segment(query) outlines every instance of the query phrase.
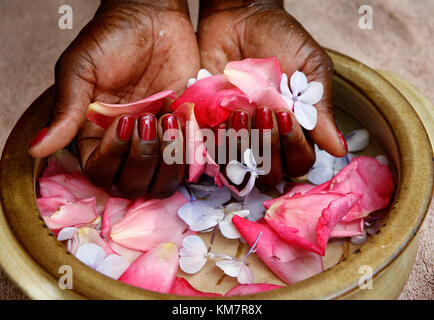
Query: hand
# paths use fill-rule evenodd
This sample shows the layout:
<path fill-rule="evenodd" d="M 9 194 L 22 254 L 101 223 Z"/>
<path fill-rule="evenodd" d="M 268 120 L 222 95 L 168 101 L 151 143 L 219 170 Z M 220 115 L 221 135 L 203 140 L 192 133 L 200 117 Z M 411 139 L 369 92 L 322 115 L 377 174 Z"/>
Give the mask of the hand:
<path fill-rule="evenodd" d="M 231 0 L 229 1 L 202 1 L 198 35 L 202 67 L 208 69 L 212 74 L 221 73 L 228 62 L 248 58 L 265 58 L 275 56 L 279 61 L 283 71 L 290 76 L 298 70 L 306 74 L 309 81 L 320 81 L 324 87 L 324 94 L 322 99 L 316 106 L 318 113 L 318 121 L 316 127 L 305 136 L 302 129 L 292 113 L 282 110 L 276 112 L 282 150 L 284 171 L 291 176 L 300 176 L 307 172 L 315 160 L 315 155 L 310 138 L 321 148 L 338 157 L 346 155 L 346 143 L 341 133 L 337 130 L 334 118 L 332 102 L 332 63 L 330 58 L 319 45 L 295 19 L 284 10 L 282 1 L 255 1 Z"/>
<path fill-rule="evenodd" d="M 118 120 L 105 132 L 99 127 L 90 122 L 86 122 L 85 113 L 90 103 L 96 100 L 111 103 L 127 103 L 141 99 L 163 90 L 173 90 L 178 94 L 184 90 L 188 79 L 195 75 L 200 66 L 197 42 L 189 17 L 187 2 L 182 0 L 164 1 L 137 0 L 133 2 L 118 0 L 103 0 L 94 17 L 60 57 L 55 70 L 55 102 L 52 119 L 45 136 L 41 139 L 41 134 L 29 149 L 30 154 L 35 157 L 44 157 L 64 147 L 74 138 L 81 127 L 79 149 L 82 168 L 95 184 L 106 186 L 116 182 L 114 172 L 123 166 L 124 170 L 130 165 L 120 160 L 120 155 L 135 154 L 137 134 L 132 134 L 132 146 L 129 151 L 130 141 L 118 141 L 115 134 Z M 111 158 L 107 153 L 115 153 L 119 160 L 110 164 Z M 146 176 L 152 176 L 154 171 L 149 169 Z M 121 183 L 123 189 L 132 189 Z"/>

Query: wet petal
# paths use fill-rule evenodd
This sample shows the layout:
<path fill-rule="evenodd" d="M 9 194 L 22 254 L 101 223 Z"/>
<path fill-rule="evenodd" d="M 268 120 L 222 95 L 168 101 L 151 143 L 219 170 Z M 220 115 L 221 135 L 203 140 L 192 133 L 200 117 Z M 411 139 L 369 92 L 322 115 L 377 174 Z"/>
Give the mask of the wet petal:
<path fill-rule="evenodd" d="M 305 104 L 312 105 L 313 105 L 319 102 L 322 98 L 324 90 L 323 87 L 322 83 L 313 81 L 309 83 L 307 88 L 298 98 L 299 100 Z"/>
<path fill-rule="evenodd" d="M 317 121 L 317 110 L 314 106 L 302 103 L 301 101 L 296 101 L 294 105 L 294 113 L 297 120 L 303 128 L 307 129 L 308 130 L 312 130 L 315 128 Z"/>

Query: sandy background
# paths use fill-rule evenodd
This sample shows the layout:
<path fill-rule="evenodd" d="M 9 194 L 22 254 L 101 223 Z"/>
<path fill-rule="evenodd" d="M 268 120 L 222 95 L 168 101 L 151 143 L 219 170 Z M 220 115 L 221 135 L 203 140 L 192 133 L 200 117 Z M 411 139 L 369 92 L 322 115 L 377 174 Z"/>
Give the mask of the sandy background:
<path fill-rule="evenodd" d="M 434 100 L 434 66 L 433 62 L 434 50 L 434 18 L 434 0 L 384 0 L 380 1 L 360 0 L 286 0 L 286 7 L 322 45 L 344 53 L 374 68 L 390 70 L 404 77 L 417 86 L 433 104 Z M 53 67 L 58 57 L 94 13 L 99 0 L 1 0 L 0 5 L 0 149 L 2 149 L 10 130 L 23 112 L 38 95 L 54 82 Z M 431 210 L 422 227 L 420 245 L 416 263 L 409 279 L 399 299 L 434 299 L 434 252 L 434 205 Z M 0 299 L 21 299 L 26 297 L 0 270 Z M 62 30 L 58 29 L 59 7 L 64 4 L 72 5 L 74 15 L 73 30 Z M 372 5 L 374 30 L 361 30 L 358 23 L 360 15 L 357 10 L 364 4 Z M 192 16 L 197 12 L 197 1 L 192 1 Z"/>

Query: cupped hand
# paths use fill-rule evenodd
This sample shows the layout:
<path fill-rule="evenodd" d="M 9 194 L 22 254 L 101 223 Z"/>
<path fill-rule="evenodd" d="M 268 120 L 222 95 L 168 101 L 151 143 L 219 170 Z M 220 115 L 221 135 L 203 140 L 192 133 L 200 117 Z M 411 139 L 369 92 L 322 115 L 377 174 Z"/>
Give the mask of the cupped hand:
<path fill-rule="evenodd" d="M 189 16 L 187 2 L 183 0 L 165 1 L 155 1 L 139 0 L 134 2 L 119 0 L 104 0 L 95 15 L 61 56 L 56 65 L 55 72 L 55 103 L 50 124 L 29 148 L 30 155 L 40 158 L 47 156 L 66 146 L 80 130 L 80 141 L 78 145 L 82 168 L 95 184 L 108 186 L 108 181 L 113 178 L 103 167 L 94 165 L 96 153 L 102 162 L 107 164 L 109 157 L 104 160 L 105 154 L 99 150 L 107 148 L 120 155 L 134 154 L 134 140 L 136 135 L 132 135 L 132 148 L 129 152 L 130 140 L 114 142 L 114 133 L 119 118 L 111 129 L 112 133 L 105 133 L 102 129 L 86 120 L 85 115 L 89 104 L 95 100 L 110 103 L 128 103 L 144 98 L 163 90 L 173 90 L 179 94 L 184 90 L 188 80 L 196 74 L 200 64 L 199 54 L 196 37 Z M 124 189 L 132 189 L 123 183 Z M 115 164 L 111 169 L 118 166 L 122 164 Z M 122 166 L 128 167 L 128 162 Z"/>
<path fill-rule="evenodd" d="M 330 58 L 321 47 L 295 19 L 284 10 L 282 1 L 244 1 L 231 0 L 227 1 L 202 1 L 198 35 L 202 67 L 207 69 L 213 74 L 222 73 L 227 62 L 241 60 L 247 58 L 260 58 L 277 57 L 283 71 L 290 76 L 296 71 L 302 71 L 307 77 L 309 81 L 317 81 L 322 83 L 324 88 L 323 98 L 316 105 L 318 113 L 318 120 L 315 128 L 307 133 L 307 137 L 292 113 L 280 109 L 276 113 L 280 136 L 280 144 L 282 151 L 283 169 L 289 176 L 299 176 L 305 174 L 314 162 L 315 158 L 311 141 L 315 142 L 321 148 L 338 157 L 344 156 L 347 151 L 345 140 L 335 124 L 332 101 L 332 72 L 333 66 Z"/>

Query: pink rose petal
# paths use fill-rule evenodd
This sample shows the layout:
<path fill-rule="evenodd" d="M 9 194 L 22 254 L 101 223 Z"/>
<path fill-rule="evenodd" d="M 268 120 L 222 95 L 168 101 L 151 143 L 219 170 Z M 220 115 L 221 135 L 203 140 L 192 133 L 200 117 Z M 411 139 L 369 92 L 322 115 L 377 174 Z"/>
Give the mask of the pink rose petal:
<path fill-rule="evenodd" d="M 155 114 L 161 109 L 165 98 L 176 98 L 175 93 L 170 90 L 162 91 L 144 99 L 132 103 L 124 104 L 110 104 L 97 101 L 89 105 L 89 108 L 85 116 L 91 121 L 105 129 L 106 129 L 117 116 L 124 115 L 131 115 L 136 117 L 145 112 Z"/>
<path fill-rule="evenodd" d="M 101 227 L 101 235 L 104 239 L 107 238 L 110 233 L 111 227 L 115 224 L 119 222 L 127 212 L 131 205 L 131 201 L 127 199 L 121 198 L 110 198 L 107 202 L 103 215 Z"/>
<path fill-rule="evenodd" d="M 267 209 L 274 203 L 283 199 L 289 198 L 297 194 L 298 194 L 302 195 L 316 187 L 315 185 L 307 183 L 289 183 L 285 188 L 285 194 L 284 194 L 280 196 L 263 202 L 264 207 Z"/>
<path fill-rule="evenodd" d="M 230 83 L 224 75 L 214 75 L 216 76 L 207 77 L 196 82 L 188 88 L 185 91 L 172 105 L 172 110 L 176 110 L 177 108 L 185 103 L 193 103 L 195 107 L 195 115 L 198 122 L 201 127 L 213 127 L 227 120 L 233 110 L 239 107 L 247 108 L 250 104 L 244 94 L 237 88 Z M 249 108 L 253 110 L 253 106 Z"/>
<path fill-rule="evenodd" d="M 48 157 L 47 162 L 47 166 L 43 170 L 40 175 L 40 177 L 47 177 L 59 174 L 66 173 L 82 173 L 81 167 L 79 163 L 78 158 L 66 149 L 62 149 Z"/>
<path fill-rule="evenodd" d="M 255 283 L 253 284 L 239 284 L 235 286 L 226 293 L 225 296 L 239 296 L 253 294 L 268 291 L 279 288 L 283 287 L 282 286 L 268 283 Z"/>
<path fill-rule="evenodd" d="M 129 267 L 122 275 L 119 280 L 126 283 L 143 289 L 150 290 L 162 293 L 169 293 L 175 280 L 178 267 L 178 251 L 176 245 L 172 243 L 162 243 L 144 254 L 133 263 Z"/>
<path fill-rule="evenodd" d="M 359 218 L 361 219 L 345 222 L 347 221 L 342 221 L 335 226 L 332 231 L 330 236 L 331 238 L 350 237 L 361 235 L 364 233 L 364 218 Z"/>
<path fill-rule="evenodd" d="M 84 199 L 71 204 L 67 204 L 60 207 L 59 210 L 50 216 L 43 216 L 44 220 L 48 227 L 52 230 L 58 230 L 62 229 L 66 227 L 73 227 L 87 223 L 91 222 L 93 220 L 97 217 L 96 206 L 96 201 L 95 197 L 93 197 L 88 199 Z"/>
<path fill-rule="evenodd" d="M 320 255 L 314 253 L 299 247 L 289 245 L 278 237 L 270 227 L 266 224 L 250 221 L 235 215 L 232 219 L 232 221 L 246 242 L 252 246 L 261 231 L 262 235 L 256 247 L 256 253 L 269 268 L 281 279 L 288 284 L 297 282 L 303 280 L 323 271 L 322 259 Z"/>
<path fill-rule="evenodd" d="M 69 202 L 74 202 L 77 200 L 75 196 L 65 187 L 61 184 L 58 183 L 50 178 L 39 178 L 38 182 L 39 184 L 39 194 L 40 194 L 42 198 L 54 198 L 52 197 L 60 198 L 64 199 Z"/>
<path fill-rule="evenodd" d="M 112 240 L 123 246 L 140 251 L 147 251 L 164 242 L 172 242 L 181 247 L 182 240 L 188 230 L 188 225 L 178 217 L 177 211 L 187 200 L 183 195 L 178 192 L 169 198 L 160 200 L 156 199 L 148 200 L 152 203 L 147 206 L 147 202 L 126 214 L 122 220 L 113 226 L 110 235 Z"/>
<path fill-rule="evenodd" d="M 196 289 L 185 279 L 180 277 L 176 277 L 176 278 L 171 289 L 169 293 L 171 294 L 183 296 L 207 297 L 220 297 L 223 295 L 216 293 L 208 292 L 204 292 Z"/>
<path fill-rule="evenodd" d="M 343 194 L 328 192 L 330 193 L 309 194 L 299 195 L 289 198 L 283 199 L 275 203 L 267 210 L 265 218 L 267 222 L 281 238 L 289 244 L 296 245 L 319 254 L 324 255 L 327 242 L 331 232 L 333 229 L 360 199 L 360 195 L 353 194 L 341 195 Z"/>
<path fill-rule="evenodd" d="M 38 207 L 40 212 L 42 216 L 50 216 L 57 211 L 63 206 L 69 203 L 68 202 L 68 201 L 62 197 L 48 197 L 46 198 L 38 198 L 37 201 Z"/>

